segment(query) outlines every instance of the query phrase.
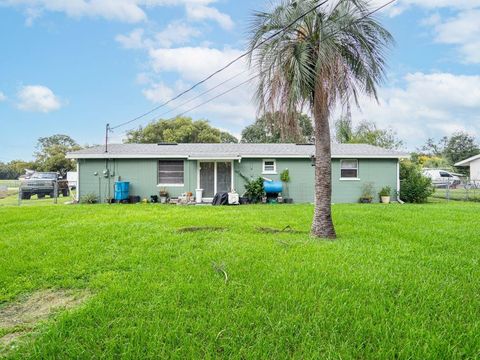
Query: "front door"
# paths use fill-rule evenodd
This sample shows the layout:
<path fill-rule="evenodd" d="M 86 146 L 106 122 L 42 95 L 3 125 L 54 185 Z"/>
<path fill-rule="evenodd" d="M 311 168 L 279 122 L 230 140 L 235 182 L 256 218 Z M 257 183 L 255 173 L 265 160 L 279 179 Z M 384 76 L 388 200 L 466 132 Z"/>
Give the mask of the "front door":
<path fill-rule="evenodd" d="M 203 198 L 213 198 L 216 193 L 221 192 L 230 192 L 232 189 L 232 161 L 209 161 L 203 162 L 199 162 L 199 185 L 202 190 L 203 188 Z"/>

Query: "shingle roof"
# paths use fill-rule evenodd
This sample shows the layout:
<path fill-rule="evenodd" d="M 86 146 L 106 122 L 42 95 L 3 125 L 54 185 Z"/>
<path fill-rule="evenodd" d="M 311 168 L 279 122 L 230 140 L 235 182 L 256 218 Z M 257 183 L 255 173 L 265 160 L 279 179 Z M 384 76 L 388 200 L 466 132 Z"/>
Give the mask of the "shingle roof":
<path fill-rule="evenodd" d="M 314 153 L 314 145 L 280 144 L 194 144 L 191 143 L 187 144 L 109 144 L 107 154 L 104 146 L 98 146 L 69 153 L 66 157 L 75 159 L 92 158 L 186 158 L 192 159 L 205 158 L 216 159 L 227 158 L 231 159 L 252 157 L 273 158 L 310 158 Z M 362 144 L 332 144 L 332 158 L 346 157 L 367 158 L 400 158 L 409 157 L 406 153 L 390 150 L 370 145 Z"/>

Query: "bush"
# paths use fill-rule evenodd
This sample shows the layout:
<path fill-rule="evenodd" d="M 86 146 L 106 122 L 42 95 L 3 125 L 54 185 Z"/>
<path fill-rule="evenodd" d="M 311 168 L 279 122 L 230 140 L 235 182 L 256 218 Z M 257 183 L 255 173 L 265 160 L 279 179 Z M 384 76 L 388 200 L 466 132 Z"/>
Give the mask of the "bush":
<path fill-rule="evenodd" d="M 386 186 L 384 187 L 383 187 L 379 193 L 379 195 L 380 197 L 391 196 L 391 194 L 392 190 L 390 186 Z"/>
<path fill-rule="evenodd" d="M 98 202 L 98 196 L 94 193 L 90 193 L 83 195 L 80 199 L 80 203 L 83 204 L 94 204 Z"/>
<path fill-rule="evenodd" d="M 400 164 L 400 178 L 401 182 L 400 199 L 405 202 L 412 203 L 423 203 L 427 201 L 428 197 L 432 195 L 435 191 L 431 180 L 423 175 L 419 167 L 410 161 L 402 161 Z"/>
<path fill-rule="evenodd" d="M 258 177 L 257 179 L 253 180 L 247 180 L 245 187 L 246 190 L 245 195 L 249 200 L 252 203 L 256 203 L 260 202 L 265 193 L 263 184 L 264 180 L 262 177 Z"/>

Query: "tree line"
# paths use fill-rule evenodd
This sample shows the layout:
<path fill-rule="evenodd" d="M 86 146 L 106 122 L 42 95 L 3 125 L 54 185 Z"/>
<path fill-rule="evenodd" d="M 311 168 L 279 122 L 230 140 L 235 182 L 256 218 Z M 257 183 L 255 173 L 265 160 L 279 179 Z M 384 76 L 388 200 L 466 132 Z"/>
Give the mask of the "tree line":
<path fill-rule="evenodd" d="M 176 117 L 172 119 L 161 119 L 127 132 L 125 143 L 261 143 L 313 143 L 315 139 L 312 120 L 308 115 L 299 113 L 293 116 L 298 131 L 282 133 L 282 129 L 278 126 L 280 113 L 267 113 L 256 119 L 254 123 L 244 128 L 239 139 L 230 133 L 214 127 L 206 120 L 194 120 L 189 117 Z M 75 169 L 75 162 L 65 158 L 67 152 L 78 150 L 87 146 L 81 146 L 68 135 L 56 134 L 49 137 L 42 137 L 38 139 L 33 161 L 14 160 L 6 163 L 0 161 L 0 179 L 16 179 L 28 169 L 39 171 L 50 171 L 64 173 Z M 480 147 L 475 138 L 467 133 L 459 132 L 436 141 L 430 138 L 412 154 L 412 162 L 421 167 L 444 168 L 460 172 L 468 171 L 468 168 L 454 168 L 454 163 L 480 153 Z M 382 129 L 374 122 L 364 120 L 354 126 L 349 116 L 341 116 L 334 123 L 332 136 L 337 143 L 358 143 L 369 144 L 389 149 L 399 150 L 404 146 L 403 142 L 392 129 Z"/>

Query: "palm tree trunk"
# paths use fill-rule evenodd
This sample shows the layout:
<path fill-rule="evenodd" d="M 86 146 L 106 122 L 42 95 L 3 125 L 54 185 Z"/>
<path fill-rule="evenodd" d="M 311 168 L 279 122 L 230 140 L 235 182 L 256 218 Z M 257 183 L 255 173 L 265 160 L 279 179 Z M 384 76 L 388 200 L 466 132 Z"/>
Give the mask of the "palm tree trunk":
<path fill-rule="evenodd" d="M 313 236 L 329 239 L 335 239 L 336 235 L 331 214 L 331 194 L 332 190 L 331 171 L 331 143 L 329 123 L 329 111 L 326 99 L 319 99 L 315 96 L 314 112 L 315 130 L 315 208 L 311 232 Z M 321 95 L 321 92 L 316 93 Z"/>

